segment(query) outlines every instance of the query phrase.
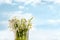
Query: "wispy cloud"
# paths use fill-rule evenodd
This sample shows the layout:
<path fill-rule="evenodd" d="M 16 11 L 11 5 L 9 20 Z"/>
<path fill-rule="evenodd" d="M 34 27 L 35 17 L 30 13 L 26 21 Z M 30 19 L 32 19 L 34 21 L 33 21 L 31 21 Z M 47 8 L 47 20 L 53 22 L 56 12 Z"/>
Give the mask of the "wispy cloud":
<path fill-rule="evenodd" d="M 0 31 L 0 40 L 14 40 L 14 35 L 12 31 L 8 30 L 2 30 L 4 31 Z"/>
<path fill-rule="evenodd" d="M 17 16 L 19 18 L 23 18 L 30 19 L 28 18 L 33 17 L 32 13 L 25 13 L 18 11 L 20 12 L 16 11 L 18 12 L 11 12 L 8 14 L 7 12 L 6 16 L 7 14 L 9 18 L 11 18 L 15 16 Z"/>
<path fill-rule="evenodd" d="M 15 0 L 15 2 L 23 2 L 25 6 L 26 5 L 31 4 L 33 6 L 41 3 L 41 0 Z"/>
<path fill-rule="evenodd" d="M 60 31 L 59 33 L 60 30 L 46 30 L 42 29 L 44 30 L 41 29 L 37 30 L 39 29 L 35 29 L 31 31 L 30 32 L 30 40 L 60 40 L 59 36 L 60 38 Z"/>
<path fill-rule="evenodd" d="M 49 22 L 47 23 L 53 24 L 57 24 L 58 23 L 59 24 L 60 23 L 60 19 L 55 20 L 51 19 L 47 21 Z"/>
<path fill-rule="evenodd" d="M 57 27 L 60 23 L 60 19 L 44 19 L 46 20 L 40 19 L 42 20 L 37 20 L 33 21 L 35 22 L 35 25 L 57 25 Z"/>
<path fill-rule="evenodd" d="M 22 9 L 24 9 L 24 6 L 19 6 L 18 8 L 21 10 Z"/>
<path fill-rule="evenodd" d="M 36 4 L 41 2 L 41 0 L 15 0 L 15 2 L 24 2 L 26 4 L 24 5 L 31 4 L 36 5 Z"/>
<path fill-rule="evenodd" d="M 0 4 L 4 3 L 11 4 L 12 2 L 12 0 L 0 0 Z"/>
<path fill-rule="evenodd" d="M 60 0 L 42 0 L 48 2 L 53 2 L 55 4 L 60 4 Z"/>
<path fill-rule="evenodd" d="M 0 0 L 0 4 L 4 3 L 13 5 L 17 5 L 14 3 L 13 2 L 13 1 L 16 2 L 20 3 L 24 3 L 24 5 L 32 4 L 31 5 L 33 6 L 41 3 L 41 0 L 4 0 Z"/>

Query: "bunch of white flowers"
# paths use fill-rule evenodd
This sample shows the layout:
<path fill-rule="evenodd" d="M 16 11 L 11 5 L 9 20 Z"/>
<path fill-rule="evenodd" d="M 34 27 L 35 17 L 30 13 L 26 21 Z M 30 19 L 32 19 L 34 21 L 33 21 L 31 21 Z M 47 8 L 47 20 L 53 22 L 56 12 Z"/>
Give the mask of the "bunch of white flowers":
<path fill-rule="evenodd" d="M 27 20 L 25 19 L 27 18 L 22 18 L 20 19 L 16 17 L 14 17 L 10 20 L 9 21 L 9 27 L 15 34 L 15 40 L 23 40 L 21 39 L 25 40 L 29 39 L 27 37 L 27 33 L 32 26 L 31 19 L 32 21 L 33 17 Z"/>
<path fill-rule="evenodd" d="M 9 21 L 9 26 L 11 30 L 15 32 L 15 31 L 19 30 L 18 31 L 26 30 L 27 32 L 32 26 L 31 19 L 32 21 L 33 17 L 27 20 L 24 18 L 19 19 L 16 17 L 15 17 L 10 20 Z"/>

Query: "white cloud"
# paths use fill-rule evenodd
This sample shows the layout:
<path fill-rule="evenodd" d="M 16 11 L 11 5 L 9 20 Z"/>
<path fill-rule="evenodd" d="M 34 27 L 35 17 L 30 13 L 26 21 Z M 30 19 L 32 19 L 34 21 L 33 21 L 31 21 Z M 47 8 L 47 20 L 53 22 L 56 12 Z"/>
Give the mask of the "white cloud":
<path fill-rule="evenodd" d="M 18 8 L 21 10 L 22 9 L 24 9 L 24 6 L 19 6 Z"/>
<path fill-rule="evenodd" d="M 54 0 L 44 0 L 42 1 L 52 2 Z"/>
<path fill-rule="evenodd" d="M 28 4 L 35 5 L 41 3 L 41 0 L 15 0 L 15 2 L 23 2 L 26 6 Z"/>
<path fill-rule="evenodd" d="M 36 29 L 31 31 L 30 32 L 29 39 L 32 40 L 60 40 L 60 30 L 47 30 L 39 29 L 41 30 Z"/>
<path fill-rule="evenodd" d="M 4 0 L 5 3 L 11 4 L 12 2 L 12 0 Z"/>
<path fill-rule="evenodd" d="M 19 3 L 22 2 L 24 3 L 24 5 L 32 4 L 30 5 L 34 6 L 41 3 L 41 0 L 14 0 L 14 1 Z M 13 0 L 0 0 L 0 4 L 5 3 L 15 5 L 17 4 L 13 3 Z"/>
<path fill-rule="evenodd" d="M 60 4 L 60 0 L 44 0 L 44 1 L 56 3 L 55 4 L 57 3 L 58 4 Z"/>
<path fill-rule="evenodd" d="M 13 16 L 17 16 L 19 18 L 23 18 L 30 19 L 28 18 L 33 17 L 32 13 L 24 13 L 21 11 L 15 11 L 13 12 L 4 12 L 3 16 L 10 18 L 15 17 Z"/>
<path fill-rule="evenodd" d="M 60 0 L 54 0 L 53 2 L 55 3 L 59 3 L 60 5 Z"/>
<path fill-rule="evenodd" d="M 17 14 L 19 13 L 15 14 L 11 14 L 10 17 L 11 18 L 15 16 L 17 16 L 15 17 L 22 19 L 20 18 L 24 18 L 28 19 L 32 17 L 32 14 L 27 13 L 23 14 Z"/>
<path fill-rule="evenodd" d="M 0 0 L 0 4 L 4 3 L 11 4 L 12 2 L 12 0 Z"/>
<path fill-rule="evenodd" d="M 48 19 L 44 20 L 43 19 L 39 20 L 35 20 L 35 22 L 34 20 L 35 26 L 40 25 L 52 25 L 55 26 L 53 25 L 58 26 L 60 23 L 60 19 Z"/>
<path fill-rule="evenodd" d="M 48 23 L 53 23 L 51 24 L 58 22 L 55 20 L 48 20 Z"/>
<path fill-rule="evenodd" d="M 2 30 L 4 31 L 0 31 L 0 40 L 14 40 L 14 36 L 13 32 L 12 32 L 9 30 Z"/>
<path fill-rule="evenodd" d="M 20 2 L 25 2 L 27 0 L 15 0 L 13 1 Z"/>
<path fill-rule="evenodd" d="M 47 23 L 54 24 L 59 24 L 60 23 L 60 19 L 55 20 L 51 19 L 47 21 L 49 22 Z"/>
<path fill-rule="evenodd" d="M 35 20 L 35 25 L 41 25 L 45 24 L 45 20 Z"/>

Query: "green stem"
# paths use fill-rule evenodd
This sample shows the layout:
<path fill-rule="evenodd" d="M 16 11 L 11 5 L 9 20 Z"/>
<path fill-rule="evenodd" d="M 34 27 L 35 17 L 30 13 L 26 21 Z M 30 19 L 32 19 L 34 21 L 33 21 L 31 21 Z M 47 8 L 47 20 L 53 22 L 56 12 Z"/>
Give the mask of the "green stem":
<path fill-rule="evenodd" d="M 23 29 L 22 31 L 18 32 L 17 30 L 16 33 L 15 40 L 28 40 L 28 35 L 26 31 L 25 33 Z"/>

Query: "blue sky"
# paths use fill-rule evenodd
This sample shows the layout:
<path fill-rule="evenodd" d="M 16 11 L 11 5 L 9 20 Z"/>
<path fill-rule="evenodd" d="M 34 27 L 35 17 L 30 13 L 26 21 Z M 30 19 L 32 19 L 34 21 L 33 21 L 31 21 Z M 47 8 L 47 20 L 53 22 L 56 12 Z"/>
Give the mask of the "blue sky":
<path fill-rule="evenodd" d="M 29 18 L 32 16 L 34 17 L 33 22 L 33 26 L 31 30 L 30 29 L 29 40 L 60 40 L 60 0 L 0 0 L 0 40 L 13 40 L 13 36 L 14 36 L 13 32 L 10 31 L 8 27 L 8 21 L 11 17 L 15 16 L 24 17 L 28 19 Z M 12 37 L 10 36 L 13 35 Z M 9 37 L 8 38 L 8 36 L 9 36 Z"/>

